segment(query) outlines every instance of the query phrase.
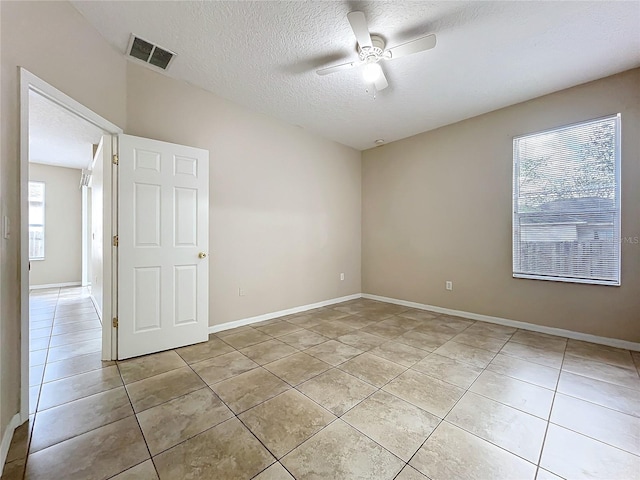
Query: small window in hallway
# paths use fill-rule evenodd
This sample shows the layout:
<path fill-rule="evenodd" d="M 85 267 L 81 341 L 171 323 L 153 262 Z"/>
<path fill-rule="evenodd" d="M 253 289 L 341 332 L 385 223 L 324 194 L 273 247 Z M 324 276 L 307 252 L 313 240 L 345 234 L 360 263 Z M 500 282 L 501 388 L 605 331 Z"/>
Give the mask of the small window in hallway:
<path fill-rule="evenodd" d="M 45 212 L 45 184 L 42 182 L 29 182 L 29 260 L 43 260 L 45 256 L 45 242 L 44 234 Z"/>

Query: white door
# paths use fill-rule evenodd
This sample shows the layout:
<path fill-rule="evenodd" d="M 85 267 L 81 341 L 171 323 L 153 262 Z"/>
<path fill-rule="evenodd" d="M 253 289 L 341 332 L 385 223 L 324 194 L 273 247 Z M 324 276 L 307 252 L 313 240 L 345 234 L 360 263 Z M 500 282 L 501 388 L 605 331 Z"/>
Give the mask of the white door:
<path fill-rule="evenodd" d="M 206 341 L 208 337 L 208 174 L 209 151 L 127 135 L 119 135 L 118 193 L 118 358 L 122 359 Z"/>

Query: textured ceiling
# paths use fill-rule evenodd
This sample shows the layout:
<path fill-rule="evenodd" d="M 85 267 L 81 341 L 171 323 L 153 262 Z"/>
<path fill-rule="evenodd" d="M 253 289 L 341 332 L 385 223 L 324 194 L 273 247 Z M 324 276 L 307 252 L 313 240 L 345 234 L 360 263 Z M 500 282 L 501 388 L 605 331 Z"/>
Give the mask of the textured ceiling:
<path fill-rule="evenodd" d="M 640 66 L 640 2 L 519 2 L 445 2 L 267 1 L 129 2 L 109 1 L 73 1 L 76 8 L 112 45 L 124 54 L 131 32 L 179 54 L 166 74 L 204 88 L 256 111 L 271 115 L 357 149 L 371 148 L 377 138 L 393 141 L 531 98 Z M 356 69 L 321 77 L 314 73 L 317 68 L 356 59 L 355 40 L 345 15 L 354 9 L 365 12 L 372 33 L 381 34 L 390 47 L 428 33 L 437 34 L 437 46 L 432 50 L 387 62 L 382 65 L 391 86 L 374 97 L 367 93 L 360 72 Z"/>
<path fill-rule="evenodd" d="M 100 128 L 81 118 L 37 93 L 30 91 L 29 96 L 29 162 L 79 169 L 87 168 L 92 161 L 93 151 L 92 145 L 98 143 L 104 133 Z"/>

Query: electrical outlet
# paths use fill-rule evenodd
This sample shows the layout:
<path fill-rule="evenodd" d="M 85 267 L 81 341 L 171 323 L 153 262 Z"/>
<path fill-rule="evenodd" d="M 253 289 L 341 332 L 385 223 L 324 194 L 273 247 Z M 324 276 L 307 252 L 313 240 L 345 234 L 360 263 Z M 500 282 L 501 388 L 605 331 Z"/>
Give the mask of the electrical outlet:
<path fill-rule="evenodd" d="M 340 275 L 340 280 L 343 281 L 344 281 L 345 277 L 345 275 L 346 274 L 342 273 Z"/>
<path fill-rule="evenodd" d="M 245 296 L 245 290 L 243 288 L 239 287 L 238 290 L 238 295 L 241 296 Z"/>
<path fill-rule="evenodd" d="M 453 285 L 452 281 L 447 281 L 446 280 L 445 285 L 446 290 L 452 291 L 453 289 Z"/>

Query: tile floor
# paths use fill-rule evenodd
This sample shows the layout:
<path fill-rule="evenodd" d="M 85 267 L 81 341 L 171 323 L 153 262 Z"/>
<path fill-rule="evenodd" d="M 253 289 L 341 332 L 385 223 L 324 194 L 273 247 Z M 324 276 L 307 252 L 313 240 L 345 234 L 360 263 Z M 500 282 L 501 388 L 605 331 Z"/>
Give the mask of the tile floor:
<path fill-rule="evenodd" d="M 35 416 L 15 433 L 3 479 L 254 479 L 258 480 L 305 479 L 445 480 L 456 479 L 554 479 L 565 478 L 640 479 L 640 354 L 622 350 L 366 300 L 357 300 L 211 335 L 209 342 L 113 364 L 99 361 L 99 323 L 83 291 L 63 290 L 34 294 L 32 308 L 32 340 L 34 344 L 32 373 Z"/>

